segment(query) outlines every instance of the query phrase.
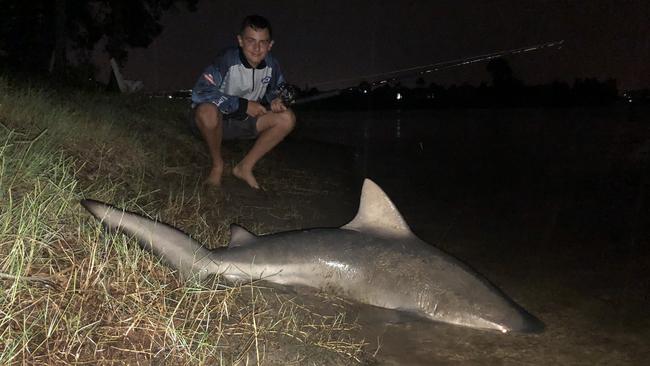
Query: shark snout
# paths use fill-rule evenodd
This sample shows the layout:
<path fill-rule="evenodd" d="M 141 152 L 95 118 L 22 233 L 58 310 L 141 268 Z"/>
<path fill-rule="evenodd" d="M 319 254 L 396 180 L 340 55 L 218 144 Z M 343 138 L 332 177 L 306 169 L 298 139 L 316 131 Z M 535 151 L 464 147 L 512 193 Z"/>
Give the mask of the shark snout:
<path fill-rule="evenodd" d="M 517 305 L 507 317 L 496 323 L 499 324 L 498 329 L 504 333 L 541 333 L 545 328 L 544 323 L 534 316 L 522 308 Z"/>
<path fill-rule="evenodd" d="M 513 326 L 512 331 L 519 333 L 539 333 L 543 332 L 545 328 L 545 324 L 540 320 L 531 314 L 521 308 L 520 313 L 520 321 Z"/>

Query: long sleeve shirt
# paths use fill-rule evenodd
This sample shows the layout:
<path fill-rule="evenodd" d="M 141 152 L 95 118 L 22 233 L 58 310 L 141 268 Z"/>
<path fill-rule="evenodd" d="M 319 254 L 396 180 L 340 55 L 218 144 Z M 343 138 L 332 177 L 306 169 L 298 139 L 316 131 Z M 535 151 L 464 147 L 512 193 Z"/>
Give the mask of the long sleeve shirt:
<path fill-rule="evenodd" d="M 278 63 L 270 54 L 256 67 L 251 66 L 239 48 L 228 48 L 220 55 L 214 63 L 208 66 L 200 76 L 192 90 L 192 108 L 202 103 L 213 103 L 225 115 L 245 115 L 247 108 L 248 100 L 268 104 L 279 95 L 278 88 L 284 79 Z"/>

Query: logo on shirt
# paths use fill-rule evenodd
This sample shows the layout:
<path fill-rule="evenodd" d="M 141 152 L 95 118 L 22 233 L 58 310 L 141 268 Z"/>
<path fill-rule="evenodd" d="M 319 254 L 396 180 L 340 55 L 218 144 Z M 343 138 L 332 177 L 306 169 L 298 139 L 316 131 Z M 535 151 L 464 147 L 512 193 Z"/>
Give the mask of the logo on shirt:
<path fill-rule="evenodd" d="M 216 84 L 212 75 L 207 73 L 203 75 L 203 76 L 206 81 L 212 85 L 216 85 Z"/>
<path fill-rule="evenodd" d="M 271 76 L 267 76 L 265 77 L 260 81 L 264 84 L 268 84 L 270 82 L 271 78 Z"/>

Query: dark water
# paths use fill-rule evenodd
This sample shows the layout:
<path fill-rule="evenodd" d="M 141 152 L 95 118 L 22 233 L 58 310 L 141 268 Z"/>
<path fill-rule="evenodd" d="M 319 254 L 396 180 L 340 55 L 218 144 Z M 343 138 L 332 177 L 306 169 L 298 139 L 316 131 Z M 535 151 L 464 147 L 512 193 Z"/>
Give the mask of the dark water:
<path fill-rule="evenodd" d="M 360 186 L 362 177 L 371 177 L 388 193 L 418 236 L 465 261 L 546 323 L 547 330 L 539 335 L 498 334 L 415 320 L 389 321 L 393 315 L 380 311 L 361 311 L 359 315 L 371 350 L 378 346 L 377 358 L 381 364 L 396 365 L 468 364 L 585 364 L 646 364 L 650 353 L 650 205 L 648 198 L 650 179 L 650 110 L 636 109 L 633 114 L 625 107 L 585 109 L 453 110 L 440 111 L 312 112 L 299 114 L 300 125 L 293 138 L 318 140 L 343 145 L 350 151 L 350 166 Z"/>

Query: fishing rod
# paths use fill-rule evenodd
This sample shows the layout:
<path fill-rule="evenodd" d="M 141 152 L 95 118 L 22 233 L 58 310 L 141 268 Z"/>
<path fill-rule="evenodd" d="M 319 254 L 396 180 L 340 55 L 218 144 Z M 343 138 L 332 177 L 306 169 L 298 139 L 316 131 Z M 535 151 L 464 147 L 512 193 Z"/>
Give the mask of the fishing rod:
<path fill-rule="evenodd" d="M 519 54 L 556 47 L 560 50 L 565 40 L 560 40 L 507 50 L 493 52 L 485 54 L 431 64 L 412 67 L 384 73 L 372 74 L 359 77 L 335 80 L 314 84 L 314 86 L 319 86 L 344 83 L 358 83 L 362 81 L 381 78 L 369 83 L 369 88 L 373 88 L 406 78 L 410 78 L 419 76 L 434 72 L 467 65 L 475 63 L 488 61 L 506 56 Z M 351 89 L 351 87 L 340 88 L 322 92 L 316 95 L 297 98 L 298 88 L 290 84 L 284 84 L 280 86 L 280 95 L 286 105 L 296 105 L 329 98 L 339 95 L 342 91 Z"/>

